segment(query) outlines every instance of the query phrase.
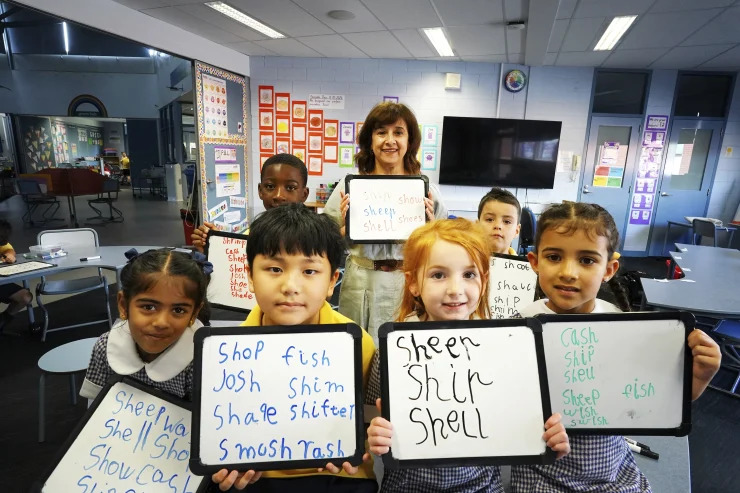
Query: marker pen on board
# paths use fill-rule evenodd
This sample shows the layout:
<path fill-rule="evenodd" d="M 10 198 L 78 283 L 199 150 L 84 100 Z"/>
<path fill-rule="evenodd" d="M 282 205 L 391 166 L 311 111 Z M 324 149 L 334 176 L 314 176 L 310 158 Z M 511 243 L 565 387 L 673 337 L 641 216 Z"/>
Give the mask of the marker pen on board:
<path fill-rule="evenodd" d="M 640 455 L 657 460 L 659 459 L 659 454 L 655 452 L 647 450 L 642 449 L 642 448 L 632 444 L 628 442 L 629 447 L 634 453 L 638 453 Z"/>
<path fill-rule="evenodd" d="M 644 450 L 650 451 L 651 449 L 650 447 L 642 443 L 630 438 L 626 437 L 624 437 L 627 442 L 629 443 L 637 446 Z"/>
<path fill-rule="evenodd" d="M 97 260 L 101 258 L 100 254 L 96 256 L 93 256 L 80 258 L 80 261 L 86 261 Z"/>

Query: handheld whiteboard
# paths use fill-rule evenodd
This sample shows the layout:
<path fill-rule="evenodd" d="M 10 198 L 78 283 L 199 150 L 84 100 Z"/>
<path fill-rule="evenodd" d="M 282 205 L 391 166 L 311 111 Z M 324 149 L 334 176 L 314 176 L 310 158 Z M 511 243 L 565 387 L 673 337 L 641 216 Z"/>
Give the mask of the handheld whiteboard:
<path fill-rule="evenodd" d="M 56 264 L 38 261 L 29 261 L 27 262 L 23 262 L 4 265 L 0 266 L 0 277 L 6 277 L 26 272 L 50 268 L 56 266 Z"/>
<path fill-rule="evenodd" d="M 421 175 L 410 176 L 406 175 L 394 176 L 386 175 L 347 175 L 345 179 L 345 190 L 350 196 L 350 205 L 346 218 L 346 229 L 348 238 L 355 243 L 391 243 L 405 241 L 413 231 L 427 222 L 424 199 L 428 194 L 429 185 L 427 176 Z"/>
<path fill-rule="evenodd" d="M 571 434 L 632 435 L 666 435 L 685 436 L 691 429 L 692 356 L 685 340 L 695 325 L 693 315 L 685 312 L 637 312 L 581 315 L 536 315 L 542 324 L 549 385 L 553 410 L 562 414 L 563 423 Z"/>
<path fill-rule="evenodd" d="M 213 306 L 245 312 L 249 311 L 256 306 L 256 298 L 249 288 L 248 284 L 246 248 L 248 236 L 210 230 L 207 237 L 206 252 L 207 258 L 213 265 L 213 270 L 207 293 L 208 300 Z"/>
<path fill-rule="evenodd" d="M 509 464 L 544 464 L 554 462 L 555 455 L 542 440 L 544 422 L 551 416 L 540 325 L 534 319 L 482 320 L 442 322 L 385 323 L 379 329 L 382 415 L 392 423 L 394 431 L 390 453 L 383 455 L 384 465 L 389 468 Z"/>
<path fill-rule="evenodd" d="M 211 482 L 193 474 L 189 467 L 191 432 L 191 415 L 188 403 L 166 393 L 127 378 L 114 375 L 103 389 L 64 445 L 50 473 L 44 476 L 43 485 L 35 490 L 50 493 L 81 491 L 144 491 L 148 493 L 195 492 L 199 484 L 204 487 Z"/>
<path fill-rule="evenodd" d="M 495 254 L 490 261 L 490 276 L 488 296 L 491 318 L 496 319 L 510 318 L 518 314 L 520 310 L 534 301 L 537 282 L 537 274 L 533 271 L 529 262 L 526 257 L 499 254 Z"/>
<path fill-rule="evenodd" d="M 222 468 L 244 470 L 270 470 L 323 467 L 330 462 L 340 467 L 346 461 L 356 465 L 361 464 L 364 451 L 362 351 L 362 330 L 354 324 L 220 328 L 202 327 L 195 334 L 194 412 L 191 469 L 200 474 L 210 474 Z"/>

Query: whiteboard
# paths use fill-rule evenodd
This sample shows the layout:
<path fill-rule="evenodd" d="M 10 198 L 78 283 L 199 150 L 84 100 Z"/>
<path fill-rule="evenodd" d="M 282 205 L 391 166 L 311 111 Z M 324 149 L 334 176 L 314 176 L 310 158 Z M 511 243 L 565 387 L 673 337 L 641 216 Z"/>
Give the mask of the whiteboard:
<path fill-rule="evenodd" d="M 409 467 L 449 466 L 469 464 L 527 464 L 551 462 L 555 458 L 542 439 L 544 421 L 551 415 L 539 324 L 533 319 L 497 320 L 486 320 L 446 322 L 386 323 L 380 328 L 382 414 L 392 423 L 394 431 L 390 453 L 383 456 L 386 468 Z"/>
<path fill-rule="evenodd" d="M 41 491 L 48 493 L 80 491 L 129 491 L 153 493 L 169 493 L 173 491 L 195 491 L 202 479 L 189 470 L 191 430 L 191 413 L 185 402 L 131 380 L 115 377 L 117 381 L 101 392 L 66 444 L 60 459 L 46 479 Z"/>
<path fill-rule="evenodd" d="M 428 178 L 424 176 L 347 175 L 345 179 L 346 193 L 350 193 L 350 206 L 346 217 L 347 235 L 354 243 L 377 243 L 405 241 L 414 230 L 426 223 L 426 208 L 424 200 L 428 193 Z"/>
<path fill-rule="evenodd" d="M 0 277 L 6 277 L 26 272 L 54 267 L 57 265 L 39 261 L 29 261 L 25 262 L 16 263 L 0 266 Z"/>
<path fill-rule="evenodd" d="M 537 274 L 533 271 L 529 262 L 525 257 L 521 257 L 505 255 L 497 255 L 490 258 L 490 272 L 489 291 L 488 295 L 491 319 L 497 319 L 510 318 L 517 315 L 520 310 L 534 301 L 537 279 Z"/>
<path fill-rule="evenodd" d="M 216 306 L 239 311 L 247 311 L 253 309 L 256 305 L 256 299 L 254 295 L 249 289 L 248 284 L 246 247 L 248 236 L 210 230 L 208 236 L 206 250 L 207 259 L 213 264 L 213 271 L 208 288 L 207 295 L 209 302 Z"/>
<path fill-rule="evenodd" d="M 691 352 L 686 350 L 686 339 L 694 324 L 693 315 L 679 312 L 640 312 L 633 313 L 579 315 L 537 315 L 542 324 L 549 385 L 553 411 L 563 414 L 563 423 L 570 433 L 673 435 L 680 436 L 687 434 L 690 428 L 691 374 Z"/>
<path fill-rule="evenodd" d="M 353 324 L 280 327 L 201 328 L 195 335 L 194 430 L 192 469 L 201 474 L 215 472 L 222 468 L 266 470 L 291 469 L 303 467 L 324 467 L 329 461 L 340 466 L 345 460 L 359 465 L 364 449 L 361 329 Z"/>

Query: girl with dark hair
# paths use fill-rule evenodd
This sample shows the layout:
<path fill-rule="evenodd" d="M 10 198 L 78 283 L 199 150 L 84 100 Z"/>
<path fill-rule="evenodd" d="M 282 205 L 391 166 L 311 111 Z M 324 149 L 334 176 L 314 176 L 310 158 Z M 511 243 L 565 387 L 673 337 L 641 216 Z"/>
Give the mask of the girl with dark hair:
<path fill-rule="evenodd" d="M 339 311 L 365 328 L 376 339 L 377 329 L 383 323 L 395 319 L 402 290 L 404 277 L 401 269 L 403 261 L 402 244 L 352 244 L 347 260 L 339 298 Z M 419 175 L 421 166 L 416 157 L 421 139 L 418 123 L 412 111 L 406 105 L 390 102 L 384 102 L 375 106 L 367 116 L 357 139 L 360 149 L 355 158 L 360 175 Z M 327 202 L 325 212 L 345 231 L 345 220 L 350 201 L 349 195 L 344 193 L 345 182 L 342 178 Z M 440 193 L 436 185 L 430 183 L 429 197 L 425 198 L 427 216 L 429 220 L 447 218 L 447 210 L 440 198 Z"/>

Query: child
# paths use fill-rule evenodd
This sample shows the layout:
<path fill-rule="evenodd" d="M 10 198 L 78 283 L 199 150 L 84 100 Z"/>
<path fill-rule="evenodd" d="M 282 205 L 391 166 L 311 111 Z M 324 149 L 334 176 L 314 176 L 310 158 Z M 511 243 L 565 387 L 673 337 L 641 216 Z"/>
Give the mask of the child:
<path fill-rule="evenodd" d="M 268 210 L 256 218 L 252 225 L 247 251 L 249 288 L 255 295 L 257 304 L 242 325 L 248 326 L 352 323 L 350 319 L 332 310 L 326 299 L 332 295 L 339 275 L 338 268 L 344 249 L 344 242 L 338 226 L 326 215 L 318 215 L 299 203 L 292 203 Z M 307 469 L 264 472 L 261 480 L 249 486 L 249 492 L 292 492 L 297 491 L 376 492 L 377 486 L 369 456 L 365 454 L 367 462 L 356 468 L 345 462 L 342 470 L 331 464 L 326 464 L 327 471 Z M 366 382 L 375 348 L 372 338 L 363 330 L 362 338 L 363 374 Z M 214 479 L 226 479 L 226 469 L 214 475 Z M 230 479 L 235 482 L 236 476 L 233 472 Z M 247 483 L 242 481 L 236 484 L 241 487 Z"/>
<path fill-rule="evenodd" d="M 621 296 L 619 308 L 595 297 L 603 281 L 615 285 L 614 277 L 619 267 L 617 248 L 619 244 L 619 235 L 612 217 L 603 207 L 593 204 L 565 202 L 550 207 L 540 216 L 535 241 L 535 251 L 528 254 L 531 265 L 538 274 L 540 286 L 546 297 L 526 307 L 520 314 L 524 316 L 533 316 L 540 313 L 599 313 L 629 311 L 629 305 L 625 296 Z M 571 438 L 572 452 L 563 460 L 548 466 L 519 466 L 512 469 L 513 492 L 555 491 L 648 492 L 650 487 L 646 478 L 638 469 L 631 451 L 622 436 L 577 436 Z M 702 331 L 694 329 L 688 337 L 688 344 L 694 354 L 692 399 L 697 399 L 719 368 L 720 352 L 717 344 Z"/>
<path fill-rule="evenodd" d="M 258 185 L 259 198 L 263 201 L 263 206 L 268 210 L 282 204 L 296 202 L 304 203 L 307 199 L 309 191 L 307 187 L 307 169 L 302 160 L 291 154 L 277 154 L 264 161 L 261 172 L 261 181 Z M 205 222 L 191 234 L 191 239 L 196 250 L 203 254 L 208 231 L 215 227 L 211 222 Z"/>
<path fill-rule="evenodd" d="M 516 251 L 510 246 L 512 241 L 520 233 L 520 226 L 521 206 L 516 197 L 511 192 L 494 186 L 481 200 L 478 209 L 478 221 L 486 231 L 490 246 L 490 253 L 517 255 Z"/>
<path fill-rule="evenodd" d="M 412 232 L 404 247 L 404 261 L 405 287 L 398 320 L 406 322 L 477 319 L 488 318 L 488 307 L 486 301 L 490 252 L 481 227 L 465 219 L 434 220 Z M 494 466 L 464 466 L 429 469 L 423 468 L 385 471 L 381 491 L 438 491 L 473 492 L 503 492 L 499 468 Z M 371 452 L 381 455 L 389 451 L 393 430 L 390 422 L 380 416 L 372 420 L 368 433 Z M 553 415 L 545 424 L 546 430 L 542 438 L 561 456 L 569 452 L 568 438 L 558 415 Z M 380 405 L 379 353 L 375 354 L 365 403 Z"/>
<path fill-rule="evenodd" d="M 32 301 L 32 296 L 30 291 L 14 283 L 0 284 L 0 302 L 8 304 L 8 308 L 0 314 L 0 333 L 2 333 L 6 325 L 10 323 L 18 312 Z M 16 262 L 16 255 L 13 246 L 9 243 L 9 239 L 12 229 L 10 223 L 5 220 L 0 220 L 0 262 L 9 264 Z"/>

